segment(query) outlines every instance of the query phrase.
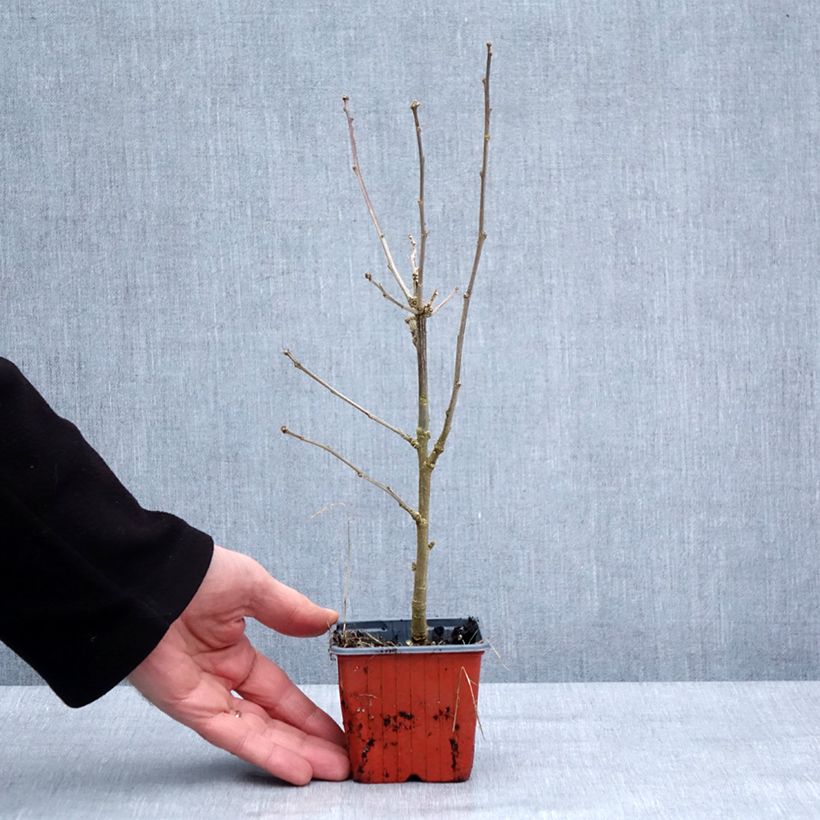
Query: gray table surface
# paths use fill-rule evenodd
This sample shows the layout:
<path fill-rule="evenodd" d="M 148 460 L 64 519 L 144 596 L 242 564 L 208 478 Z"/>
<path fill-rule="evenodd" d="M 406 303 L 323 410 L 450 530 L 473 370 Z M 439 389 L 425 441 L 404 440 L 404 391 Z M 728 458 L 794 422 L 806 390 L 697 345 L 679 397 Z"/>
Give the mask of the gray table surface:
<path fill-rule="evenodd" d="M 304 788 L 289 787 L 212 747 L 147 704 L 130 687 L 119 687 L 95 704 L 78 711 L 67 709 L 46 687 L 0 686 L 0 818 L 256 818 L 281 816 L 320 818 L 514 817 L 573 818 L 690 818 L 820 817 L 820 682 L 709 683 L 486 684 L 481 689 L 480 708 L 484 737 L 478 736 L 474 774 L 468 783 L 443 785 L 418 783 L 372 786 L 316 782 Z M 304 686 L 309 695 L 338 718 L 337 693 L 333 686 Z"/>

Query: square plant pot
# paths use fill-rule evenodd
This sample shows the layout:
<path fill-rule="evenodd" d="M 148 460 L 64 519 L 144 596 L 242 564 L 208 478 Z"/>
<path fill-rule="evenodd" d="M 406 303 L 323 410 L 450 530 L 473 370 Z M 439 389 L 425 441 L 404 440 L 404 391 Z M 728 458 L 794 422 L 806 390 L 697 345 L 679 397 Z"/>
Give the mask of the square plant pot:
<path fill-rule="evenodd" d="M 483 640 L 476 619 L 435 619 L 428 622 L 432 643 L 422 646 L 410 645 L 410 620 L 355 622 L 337 626 L 332 638 L 331 653 L 337 658 L 342 714 L 354 780 L 367 783 L 401 782 L 414 779 L 430 782 L 450 782 L 467 780 L 472 771 L 481 659 L 489 645 Z M 351 645 L 350 632 L 366 636 L 367 646 Z"/>

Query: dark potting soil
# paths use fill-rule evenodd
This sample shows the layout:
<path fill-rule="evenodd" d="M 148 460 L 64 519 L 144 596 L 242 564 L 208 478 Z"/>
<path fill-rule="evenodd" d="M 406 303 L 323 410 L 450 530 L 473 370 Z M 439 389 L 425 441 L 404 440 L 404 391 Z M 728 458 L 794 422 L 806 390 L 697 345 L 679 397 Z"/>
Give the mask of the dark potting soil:
<path fill-rule="evenodd" d="M 380 623 L 375 622 L 367 629 L 344 629 L 338 626 L 331 636 L 331 645 L 345 648 L 378 647 L 411 645 L 409 637 L 409 622 L 388 622 Z M 477 619 L 471 616 L 462 620 L 451 621 L 444 625 L 433 621 L 429 627 L 426 645 L 431 646 L 458 645 L 467 645 L 481 642 L 482 638 Z M 404 634 L 400 634 L 399 623 L 404 627 Z"/>

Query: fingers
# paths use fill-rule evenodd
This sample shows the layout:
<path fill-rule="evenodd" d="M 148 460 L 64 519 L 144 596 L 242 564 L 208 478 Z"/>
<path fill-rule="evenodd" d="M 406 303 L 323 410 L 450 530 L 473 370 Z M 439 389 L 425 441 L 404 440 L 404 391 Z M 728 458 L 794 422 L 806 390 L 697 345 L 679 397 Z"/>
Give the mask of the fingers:
<path fill-rule="evenodd" d="M 305 595 L 273 578 L 258 562 L 248 556 L 220 547 L 215 547 L 211 575 L 211 586 L 215 591 L 215 598 L 221 606 L 225 606 L 226 593 L 234 593 L 241 589 L 243 600 L 231 602 L 241 606 L 247 613 L 267 626 L 285 634 L 296 636 L 317 636 L 328 630 L 338 619 L 338 613 L 334 610 L 321 607 L 311 601 Z M 212 599 L 210 605 L 215 606 Z"/>
<path fill-rule="evenodd" d="M 256 568 L 249 610 L 249 614 L 267 626 L 287 635 L 307 637 L 319 635 L 328 630 L 338 619 L 338 613 L 334 610 L 321 607 L 296 590 L 278 581 L 268 574 L 261 565 L 255 563 Z"/>
<path fill-rule="evenodd" d="M 345 738 L 342 730 L 335 721 L 300 690 L 293 683 L 282 669 L 264 656 L 257 652 L 255 661 L 248 676 L 237 690 L 243 698 L 260 706 L 272 717 L 285 722 L 307 734 L 321 738 L 343 748 L 345 747 Z"/>
<path fill-rule="evenodd" d="M 297 730 L 269 718 L 261 709 L 257 711 L 252 704 L 237 700 L 238 709 L 233 712 L 225 712 L 212 716 L 198 730 L 202 737 L 214 744 L 288 782 L 297 785 L 306 785 L 313 778 L 328 780 L 345 780 L 349 775 L 349 764 L 346 754 L 339 747 L 318 738 L 312 738 Z"/>
<path fill-rule="evenodd" d="M 242 633 L 241 615 L 249 615 L 272 629 L 293 636 L 314 636 L 324 633 L 338 618 L 338 612 L 318 606 L 296 590 L 274 579 L 254 559 L 217 547 L 214 556 L 210 585 L 198 593 L 199 609 L 190 605 L 186 613 L 188 629 L 211 651 L 197 654 L 198 663 L 205 677 L 214 677 L 230 705 L 230 689 L 238 692 L 243 698 L 234 700 L 235 709 L 226 708 L 226 700 L 216 705 L 209 696 L 207 705 L 188 711 L 198 715 L 192 720 L 185 720 L 181 713 L 172 715 L 193 728 L 208 741 L 290 783 L 306 784 L 313 778 L 340 780 L 350 775 L 343 732 L 337 724 L 298 689 L 278 666 L 254 651 Z M 202 635 L 227 622 L 238 629 L 237 634 L 215 643 Z M 234 649 L 243 642 L 250 651 L 241 664 L 226 655 L 226 640 Z"/>

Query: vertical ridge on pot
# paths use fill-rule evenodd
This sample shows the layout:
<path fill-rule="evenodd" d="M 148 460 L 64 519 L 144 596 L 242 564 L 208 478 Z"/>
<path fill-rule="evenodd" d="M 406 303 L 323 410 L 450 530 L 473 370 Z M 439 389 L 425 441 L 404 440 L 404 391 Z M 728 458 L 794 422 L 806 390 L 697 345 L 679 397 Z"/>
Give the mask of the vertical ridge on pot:
<path fill-rule="evenodd" d="M 424 781 L 429 780 L 426 737 L 427 732 L 424 696 L 424 677 L 429 656 L 422 656 L 422 663 L 410 663 L 407 670 L 409 684 L 408 691 L 409 701 L 406 711 L 411 715 L 406 719 L 412 727 L 410 731 L 411 753 L 409 759 L 410 770 L 408 776 L 415 775 Z"/>
<path fill-rule="evenodd" d="M 400 767 L 397 733 L 397 728 L 393 716 L 395 712 L 397 692 L 399 684 L 398 677 L 398 668 L 393 665 L 380 664 L 381 658 L 374 658 L 382 680 L 382 704 L 374 704 L 374 707 L 378 707 L 382 715 L 381 726 L 376 727 L 380 733 L 384 751 L 383 758 L 383 765 L 379 772 L 379 776 L 389 777 L 391 772 L 397 772 Z"/>
<path fill-rule="evenodd" d="M 440 678 L 436 669 L 436 663 L 435 656 L 430 655 L 425 657 L 424 672 L 425 678 L 424 699 L 427 704 L 432 704 L 437 710 L 441 702 Z M 441 742 L 429 750 L 428 761 L 428 779 L 438 781 L 443 780 L 446 775 L 444 756 L 445 752 Z M 424 729 L 427 737 L 435 737 L 438 729 L 436 724 L 440 720 L 437 713 L 427 708 L 424 719 L 425 723 Z"/>
<path fill-rule="evenodd" d="M 398 765 L 398 779 L 403 782 L 411 776 L 413 744 L 413 736 L 412 729 L 408 727 L 407 716 L 412 715 L 411 694 L 411 680 L 408 674 L 408 667 L 403 658 L 399 655 L 397 666 L 396 699 L 392 707 L 392 714 L 394 718 L 396 729 L 396 738 L 399 744 Z"/>

